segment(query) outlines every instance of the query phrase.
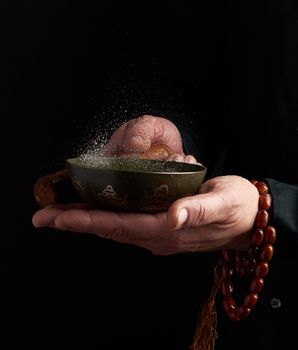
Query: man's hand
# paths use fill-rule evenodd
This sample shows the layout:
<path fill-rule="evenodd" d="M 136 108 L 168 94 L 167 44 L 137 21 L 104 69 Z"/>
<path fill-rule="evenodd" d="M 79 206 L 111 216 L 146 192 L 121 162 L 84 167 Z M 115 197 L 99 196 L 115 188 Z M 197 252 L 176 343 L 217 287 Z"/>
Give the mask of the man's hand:
<path fill-rule="evenodd" d="M 170 121 L 164 118 L 149 115 L 145 115 L 135 119 L 132 119 L 121 126 L 115 131 L 111 138 L 105 146 L 103 150 L 103 153 L 108 156 L 118 156 L 132 154 L 139 154 L 141 155 L 149 152 L 159 145 L 164 145 L 166 152 L 158 152 L 157 148 L 155 153 L 151 152 L 152 158 L 166 159 L 169 157 L 184 156 L 181 136 L 179 131 L 175 125 Z"/>
<path fill-rule="evenodd" d="M 203 252 L 220 250 L 225 248 L 236 249 L 247 249 L 251 239 L 249 233 L 253 225 L 258 208 L 258 193 L 255 187 L 247 180 L 237 176 L 222 176 L 207 181 L 200 187 L 200 193 L 194 196 L 180 199 L 173 203 L 167 212 L 154 214 L 121 213 L 97 210 L 90 210 L 82 204 L 51 206 L 38 211 L 33 217 L 33 224 L 37 227 L 49 226 L 55 229 L 94 234 L 106 238 L 112 239 L 119 242 L 133 244 L 148 249 L 154 254 L 165 255 L 188 252 Z"/>

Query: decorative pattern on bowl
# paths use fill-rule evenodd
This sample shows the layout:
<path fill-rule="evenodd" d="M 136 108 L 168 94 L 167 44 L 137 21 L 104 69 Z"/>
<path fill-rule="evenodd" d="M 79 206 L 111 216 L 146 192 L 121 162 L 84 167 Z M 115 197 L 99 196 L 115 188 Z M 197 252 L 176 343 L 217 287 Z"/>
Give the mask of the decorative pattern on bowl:
<path fill-rule="evenodd" d="M 143 159 L 120 158 L 110 157 L 97 157 L 95 162 L 91 163 L 90 159 L 78 158 L 67 159 L 66 163 L 72 182 L 74 188 L 84 201 L 89 203 L 96 208 L 106 209 L 106 210 L 155 213 L 154 212 L 166 211 L 173 202 L 181 197 L 195 195 L 204 179 L 207 170 L 203 165 L 175 162 L 171 162 Z"/>

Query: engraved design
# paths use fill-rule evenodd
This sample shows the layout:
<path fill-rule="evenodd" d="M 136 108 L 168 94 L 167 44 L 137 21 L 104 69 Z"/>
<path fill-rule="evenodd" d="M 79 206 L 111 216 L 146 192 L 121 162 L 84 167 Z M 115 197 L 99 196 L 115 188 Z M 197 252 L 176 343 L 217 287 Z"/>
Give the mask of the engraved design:
<path fill-rule="evenodd" d="M 146 191 L 141 201 L 141 209 L 147 212 L 154 212 L 159 211 L 166 210 L 172 202 L 169 196 L 169 190 L 167 185 L 164 184 L 155 189 L 153 194 L 148 194 Z"/>
<path fill-rule="evenodd" d="M 97 199 L 104 202 L 108 204 L 110 201 L 111 205 L 119 207 L 125 207 L 127 203 L 127 196 L 126 194 L 123 198 L 119 196 L 118 195 L 115 191 L 111 185 L 107 185 L 105 189 L 101 192 L 97 193 Z"/>
<path fill-rule="evenodd" d="M 86 189 L 76 177 L 73 177 L 72 180 L 73 185 L 79 192 L 83 194 L 84 192 L 85 194 Z"/>

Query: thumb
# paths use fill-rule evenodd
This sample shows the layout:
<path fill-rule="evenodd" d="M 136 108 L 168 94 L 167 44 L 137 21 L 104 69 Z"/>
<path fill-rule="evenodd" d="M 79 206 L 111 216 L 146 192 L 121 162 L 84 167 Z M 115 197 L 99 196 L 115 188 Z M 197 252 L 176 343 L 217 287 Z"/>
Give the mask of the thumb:
<path fill-rule="evenodd" d="M 174 202 L 169 209 L 167 215 L 167 220 L 170 227 L 174 229 L 178 229 L 187 227 L 200 226 L 205 225 L 223 220 L 226 218 L 226 213 L 229 207 L 228 203 L 217 193 L 211 193 L 199 194 L 194 196 L 182 198 Z"/>

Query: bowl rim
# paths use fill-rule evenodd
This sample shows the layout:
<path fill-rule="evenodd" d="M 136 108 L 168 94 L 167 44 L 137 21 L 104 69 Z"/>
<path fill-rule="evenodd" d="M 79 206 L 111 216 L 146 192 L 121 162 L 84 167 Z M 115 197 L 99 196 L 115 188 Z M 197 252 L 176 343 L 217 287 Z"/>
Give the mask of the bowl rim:
<path fill-rule="evenodd" d="M 99 171 L 103 170 L 110 171 L 115 171 L 119 173 L 132 173 L 147 174 L 170 175 L 184 175 L 188 174 L 189 175 L 193 174 L 206 173 L 208 168 L 198 162 L 197 164 L 191 163 L 187 163 L 174 161 L 166 161 L 171 163 L 177 163 L 185 165 L 197 168 L 197 170 L 187 171 L 177 171 L 172 172 L 168 171 L 146 171 L 123 169 L 116 169 L 105 167 L 107 168 L 102 168 L 94 166 L 94 167 L 89 165 L 78 162 L 82 157 L 74 157 L 70 158 L 67 158 L 65 162 L 67 166 L 71 168 L 76 167 L 87 169 L 91 171 Z M 160 162 L 162 163 L 167 162 L 162 160 L 158 160 L 140 159 L 140 160 L 148 162 Z M 101 156 L 100 158 L 111 159 L 115 159 L 119 157 L 111 157 Z"/>

